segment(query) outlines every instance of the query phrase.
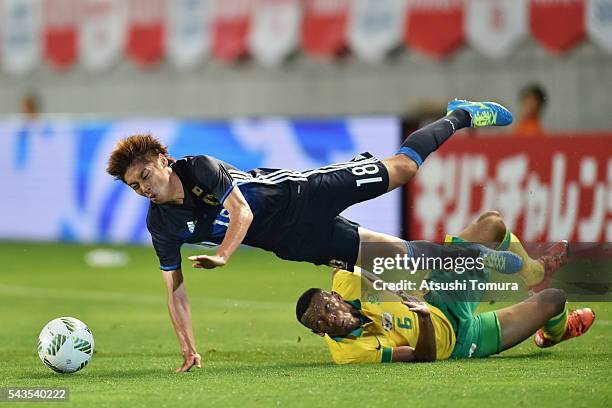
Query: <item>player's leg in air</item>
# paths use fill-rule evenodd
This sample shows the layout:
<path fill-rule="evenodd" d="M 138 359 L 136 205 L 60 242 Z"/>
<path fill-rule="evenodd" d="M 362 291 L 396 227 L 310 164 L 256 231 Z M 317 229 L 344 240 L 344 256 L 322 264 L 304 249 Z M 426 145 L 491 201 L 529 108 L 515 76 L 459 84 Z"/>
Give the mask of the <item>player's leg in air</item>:
<path fill-rule="evenodd" d="M 385 159 L 381 161 L 388 174 L 388 182 L 387 193 L 411 181 L 424 161 L 457 131 L 466 127 L 506 126 L 512 123 L 512 113 L 501 105 L 493 102 L 473 102 L 462 100 L 452 100 L 447 107 L 447 116 L 436 121 L 414 132 L 405 140 L 395 156 Z M 482 247 L 469 248 L 467 255 L 464 250 L 458 251 L 449 247 L 443 248 L 426 241 L 415 241 L 407 242 L 396 237 L 359 227 L 359 233 L 360 243 L 384 243 L 388 245 L 376 245 L 377 256 L 392 257 L 396 255 L 423 255 L 427 257 L 453 257 L 458 256 L 481 257 L 492 262 L 506 262 L 508 258 L 487 250 Z M 502 265 L 500 269 L 511 273 L 517 271 L 510 265 Z M 359 253 L 356 264 L 361 266 L 363 245 L 360 245 Z M 376 179 L 372 177 L 363 181 Z M 364 168 L 364 173 L 369 169 Z"/>
<path fill-rule="evenodd" d="M 398 151 L 395 156 L 381 161 L 367 153 L 361 154 L 348 163 L 339 163 L 302 173 L 309 181 L 308 185 L 301 193 L 307 209 L 299 218 L 299 222 L 283 240 L 276 253 L 281 258 L 300 261 L 307 261 L 317 264 L 329 264 L 338 268 L 351 270 L 355 265 L 363 267 L 361 259 L 371 256 L 393 258 L 397 256 L 436 258 L 483 258 L 485 265 L 501 272 L 514 273 L 522 267 L 522 259 L 513 253 L 494 250 L 481 245 L 447 246 L 425 241 L 405 241 L 399 238 L 368 230 L 340 216 L 343 211 L 352 205 L 376 198 L 410 181 L 426 158 L 437 149 L 456 131 L 465 127 L 502 126 L 512 123 L 512 115 L 505 107 L 492 102 L 472 102 L 455 100 L 449 103 L 447 116 L 411 134 Z M 375 248 L 365 256 L 361 252 L 365 243 L 376 243 L 368 248 Z"/>
<path fill-rule="evenodd" d="M 564 240 L 557 243 L 548 249 L 545 254 L 536 259 L 530 257 L 517 236 L 511 232 L 504 222 L 499 211 L 489 211 L 480 215 L 478 219 L 466 228 L 459 236 L 462 240 L 475 243 L 480 243 L 501 251 L 509 251 L 519 256 L 524 262 L 519 274 L 531 294 L 535 294 L 549 287 L 554 273 L 567 262 L 569 243 Z"/>
<path fill-rule="evenodd" d="M 568 241 L 562 241 L 552 246 L 544 255 L 537 259 L 530 258 L 517 237 L 506 226 L 498 212 L 491 211 L 482 215 L 459 235 L 460 240 L 472 242 L 491 243 L 500 249 L 508 250 L 520 256 L 523 261 L 523 268 L 518 272 L 528 288 L 532 296 L 520 303 L 500 310 L 473 315 L 478 299 L 468 299 L 473 302 L 453 303 L 446 307 L 453 308 L 454 315 L 460 315 L 463 311 L 467 318 L 460 324 L 468 339 L 463 346 L 463 352 L 459 346 L 456 357 L 466 357 L 471 355 L 469 350 L 471 345 L 475 357 L 483 357 L 506 350 L 518 344 L 535 333 L 534 342 L 540 347 L 550 347 L 560 342 L 586 333 L 594 322 L 595 315 L 589 307 L 571 311 L 567 309 L 565 293 L 559 289 L 549 288 L 552 276 L 567 261 Z"/>
<path fill-rule="evenodd" d="M 512 123 L 512 113 L 501 105 L 493 102 L 473 102 L 462 100 L 453 100 L 447 104 L 447 116 L 436 121 L 414 132 L 406 138 L 395 156 L 382 160 L 389 174 L 389 185 L 387 191 L 391 191 L 409 182 L 430 154 L 434 152 L 456 132 L 461 129 L 469 127 L 475 128 L 493 126 L 506 126 Z"/>

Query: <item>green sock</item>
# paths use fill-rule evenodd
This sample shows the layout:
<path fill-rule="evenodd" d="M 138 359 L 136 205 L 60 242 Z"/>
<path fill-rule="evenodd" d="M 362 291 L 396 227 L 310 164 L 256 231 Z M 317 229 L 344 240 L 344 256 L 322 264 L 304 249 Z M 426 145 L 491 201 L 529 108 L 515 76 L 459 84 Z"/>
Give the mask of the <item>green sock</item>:
<path fill-rule="evenodd" d="M 566 303 L 562 312 L 545 323 L 542 329 L 546 338 L 555 341 L 560 341 L 564 334 L 567 328 L 567 303 Z"/>
<path fill-rule="evenodd" d="M 504 237 L 502 241 L 495 249 L 501 251 L 506 251 L 508 250 L 511 243 L 513 233 L 512 235 L 511 231 L 510 231 L 507 227 L 506 230 Z"/>
<path fill-rule="evenodd" d="M 506 229 L 506 233 L 503 240 L 496 249 L 499 250 L 507 250 L 520 256 L 523 261 L 523 267 L 519 272 L 519 274 L 527 286 L 532 286 L 541 282 L 544 277 L 544 268 L 542 264 L 529 256 L 518 238 L 508 229 Z"/>

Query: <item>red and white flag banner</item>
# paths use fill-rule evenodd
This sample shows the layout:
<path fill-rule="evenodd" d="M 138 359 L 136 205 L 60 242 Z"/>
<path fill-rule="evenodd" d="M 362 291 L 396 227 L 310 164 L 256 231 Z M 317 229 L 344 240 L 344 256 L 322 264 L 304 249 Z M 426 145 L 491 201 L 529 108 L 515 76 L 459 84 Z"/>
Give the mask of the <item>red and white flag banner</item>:
<path fill-rule="evenodd" d="M 528 34 L 528 28 L 527 0 L 466 0 L 466 28 L 468 41 L 472 47 L 488 57 L 498 59 L 509 57 L 517 46 Z"/>
<path fill-rule="evenodd" d="M 209 53 L 211 38 L 210 22 L 211 18 L 211 0 L 169 0 L 168 7 L 166 29 L 166 53 L 169 59 L 180 69 L 186 69 L 194 67 L 204 59 Z"/>
<path fill-rule="evenodd" d="M 0 51 L 3 68 L 8 72 L 12 74 L 24 74 L 29 72 L 36 67 L 40 59 L 41 49 L 40 38 L 41 16 L 41 9 L 39 0 L 4 0 L 0 5 Z"/>
<path fill-rule="evenodd" d="M 589 36 L 592 40 L 598 44 L 609 53 L 612 53 L 612 0 L 589 0 L 587 7 L 587 28 Z"/>
<path fill-rule="evenodd" d="M 302 32 L 301 41 L 302 47 L 307 54 L 317 57 L 328 58 L 332 58 L 341 52 L 346 46 L 346 35 L 349 7 L 349 0 L 304 0 L 304 14 L 302 24 Z"/>
<path fill-rule="evenodd" d="M 404 28 L 405 18 L 406 0 L 352 0 L 349 17 L 348 38 L 351 50 L 361 59 L 368 62 L 380 62 L 394 49 L 401 43 Z"/>
<path fill-rule="evenodd" d="M 441 59 L 451 54 L 464 44 L 464 0 L 410 0 L 407 12 L 407 27 L 405 33 L 405 43 L 418 52 L 435 59 Z"/>
<path fill-rule="evenodd" d="M 253 11 L 256 4 L 255 0 L 214 0 L 214 5 L 213 9 L 214 17 L 212 24 L 213 37 L 212 52 L 215 59 L 226 62 L 232 62 L 248 55 L 248 37 L 250 30 Z"/>
<path fill-rule="evenodd" d="M 77 55 L 77 30 L 78 12 L 80 4 L 77 0 L 43 0 L 43 33 L 44 53 L 45 57 L 52 67 L 58 70 L 66 70 L 75 62 Z"/>
<path fill-rule="evenodd" d="M 125 46 L 127 27 L 127 3 L 123 0 L 82 0 L 82 5 L 80 11 L 79 38 L 79 55 L 80 63 L 89 70 L 98 71 L 110 67 L 120 56 Z"/>
<path fill-rule="evenodd" d="M 444 234 L 458 234 L 482 213 L 492 209 L 500 211 L 507 226 L 525 242 L 553 242 L 564 239 L 576 242 L 612 242 L 612 157 L 610 153 L 610 135 L 566 134 L 532 140 L 527 144 L 519 138 L 511 136 L 495 137 L 460 137 L 452 140 L 425 162 L 407 196 L 411 202 L 407 207 L 411 239 L 443 240 Z"/>
<path fill-rule="evenodd" d="M 127 53 L 131 59 L 135 61 L 137 65 L 143 68 L 149 67 L 159 62 L 163 56 L 164 45 L 165 15 L 166 9 L 165 0 L 128 0 L 129 7 Z"/>
<path fill-rule="evenodd" d="M 568 51 L 583 41 L 585 34 L 585 0 L 531 0 L 529 9 L 530 15 L 531 35 L 550 52 L 554 54 L 561 54 Z"/>
<path fill-rule="evenodd" d="M 299 34 L 302 11 L 300 0 L 260 0 L 253 16 L 253 23 L 249 36 L 249 47 L 254 58 L 263 65 L 272 66 L 278 65 L 295 50 L 299 42 Z"/>

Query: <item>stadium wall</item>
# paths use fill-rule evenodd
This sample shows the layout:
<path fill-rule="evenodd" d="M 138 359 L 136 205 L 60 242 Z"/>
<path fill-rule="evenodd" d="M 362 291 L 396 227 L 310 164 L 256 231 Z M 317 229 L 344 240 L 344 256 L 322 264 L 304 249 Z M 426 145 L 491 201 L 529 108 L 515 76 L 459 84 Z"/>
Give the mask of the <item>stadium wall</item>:
<path fill-rule="evenodd" d="M 399 120 L 391 117 L 354 117 L 316 120 L 293 120 L 278 118 L 254 119 L 237 119 L 230 121 L 190 121 L 170 119 L 82 120 L 60 119 L 32 122 L 13 120 L 0 121 L 0 189 L 2 196 L 0 203 L 0 240 L 53 240 L 83 242 L 148 243 L 151 239 L 146 230 L 147 199 L 136 195 L 125 185 L 105 173 L 108 156 L 118 139 L 134 133 L 151 132 L 165 143 L 174 157 L 201 154 L 208 154 L 228 162 L 243 170 L 261 167 L 307 170 L 338 162 L 348 161 L 358 154 L 367 151 L 380 157 L 390 156 L 396 151 L 400 132 Z M 347 217 L 377 230 L 396 235 L 401 231 L 401 193 L 397 191 L 372 201 L 353 206 L 342 214 Z"/>
<path fill-rule="evenodd" d="M 363 63 L 350 56 L 335 62 L 318 62 L 298 54 L 280 68 L 264 68 L 253 62 L 232 66 L 211 62 L 188 72 L 182 72 L 166 63 L 144 72 L 124 62 L 103 73 L 92 73 L 79 68 L 59 74 L 42 65 L 23 79 L 0 73 L 0 115 L 18 112 L 20 99 L 26 91 L 40 94 L 44 111 L 52 113 L 103 114 L 112 117 L 154 116 L 200 118 L 230 118 L 238 116 L 278 115 L 305 116 L 360 114 L 398 115 L 414 111 L 424 100 L 443 104 L 451 97 L 494 98 L 508 104 L 512 110 L 518 109 L 518 90 L 527 83 L 534 81 L 542 84 L 549 92 L 549 103 L 544 120 L 545 127 L 552 131 L 610 130 L 612 126 L 609 104 L 612 93 L 612 55 L 607 55 L 593 43 L 584 43 L 567 55 L 554 57 L 530 40 L 520 46 L 510 58 L 500 61 L 490 59 L 469 48 L 463 49 L 448 60 L 436 62 L 402 49 L 380 65 Z"/>

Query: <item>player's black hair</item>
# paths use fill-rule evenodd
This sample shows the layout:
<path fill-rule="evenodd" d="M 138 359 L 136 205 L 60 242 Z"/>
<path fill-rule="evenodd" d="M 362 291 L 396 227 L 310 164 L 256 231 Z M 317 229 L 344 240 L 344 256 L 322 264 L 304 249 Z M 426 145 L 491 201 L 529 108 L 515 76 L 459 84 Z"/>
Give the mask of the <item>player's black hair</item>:
<path fill-rule="evenodd" d="M 169 163 L 175 160 L 168 156 L 167 148 L 157 139 L 150 134 L 135 134 L 119 141 L 112 152 L 108 162 L 107 173 L 119 180 L 125 182 L 124 176 L 128 168 L 133 164 L 139 161 L 150 160 L 156 158 L 160 154 L 166 157 Z"/>
<path fill-rule="evenodd" d="M 547 94 L 545 90 L 541 85 L 534 83 L 526 85 L 521 91 L 520 94 L 521 99 L 529 95 L 535 96 L 538 100 L 540 107 L 543 108 L 546 106 L 547 100 Z"/>
<path fill-rule="evenodd" d="M 322 291 L 321 289 L 317 288 L 310 288 L 301 295 L 297 302 L 296 309 L 296 315 L 297 319 L 301 324 L 301 319 L 306 311 L 310 305 L 313 296 Z"/>

